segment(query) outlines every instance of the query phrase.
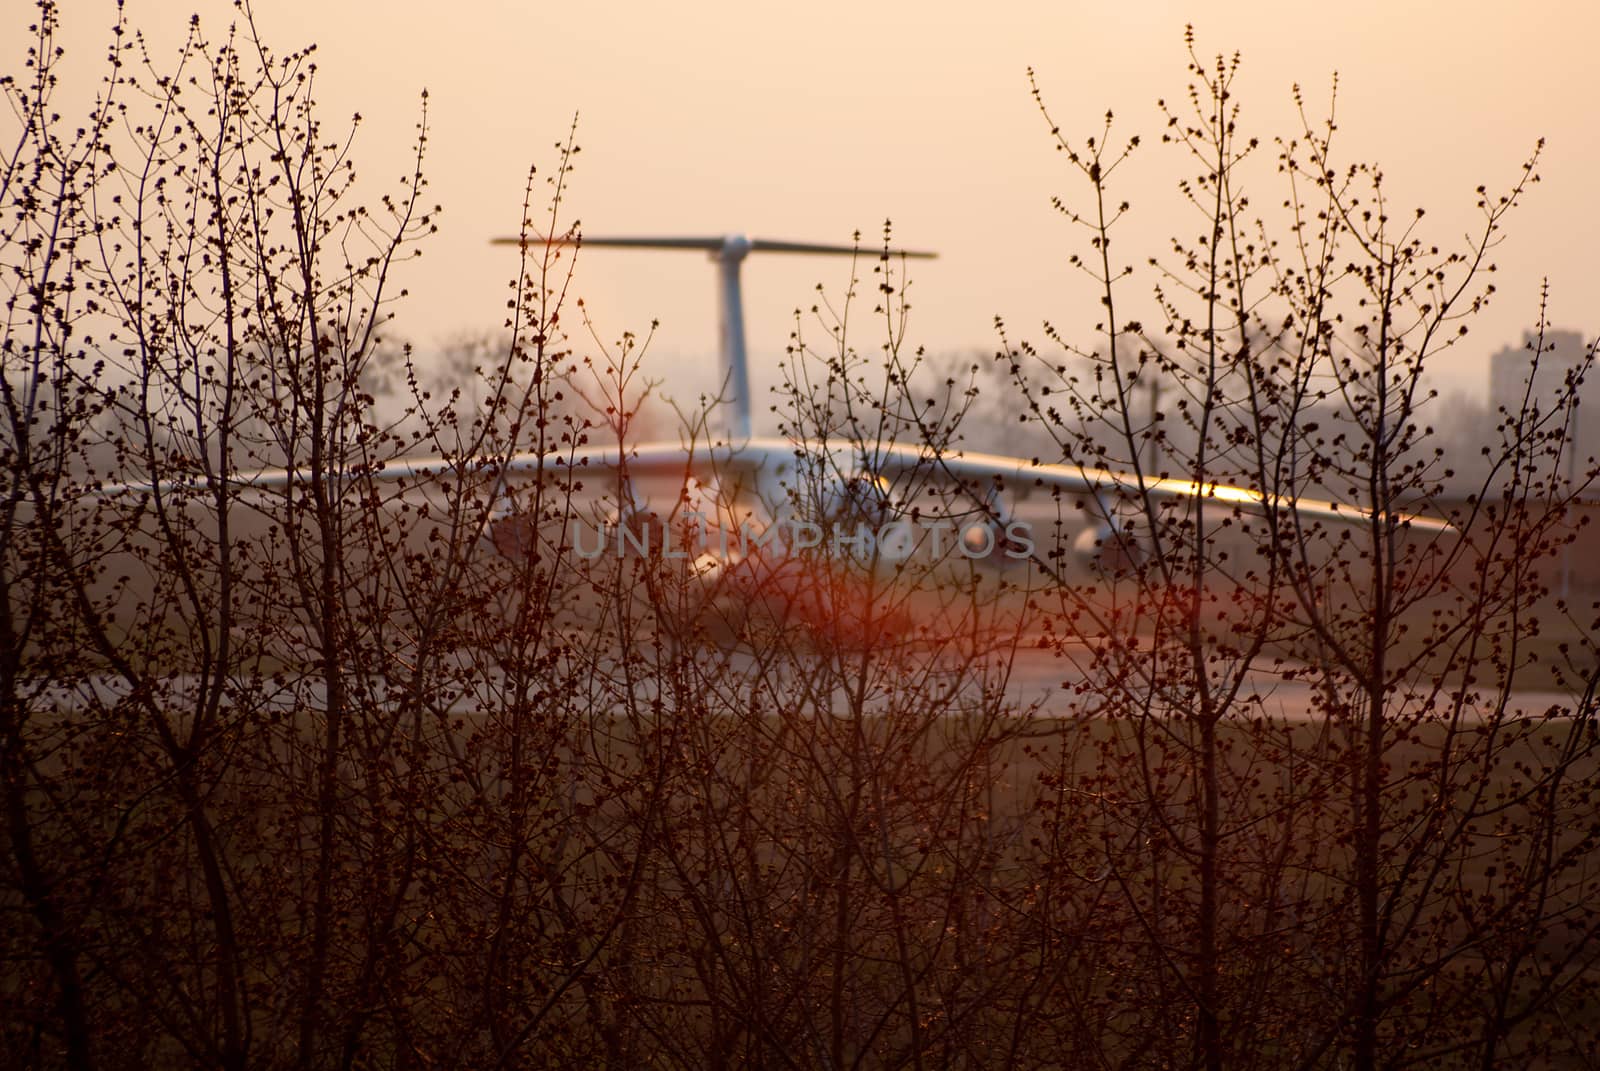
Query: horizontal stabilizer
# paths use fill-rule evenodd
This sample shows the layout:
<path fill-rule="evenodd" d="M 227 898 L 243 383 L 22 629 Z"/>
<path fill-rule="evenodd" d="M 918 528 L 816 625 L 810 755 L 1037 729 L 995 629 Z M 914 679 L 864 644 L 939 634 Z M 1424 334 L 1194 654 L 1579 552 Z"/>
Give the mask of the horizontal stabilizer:
<path fill-rule="evenodd" d="M 739 255 L 754 252 L 823 255 L 854 255 L 883 256 L 884 251 L 865 246 L 799 242 L 767 239 L 749 239 L 739 235 L 724 235 L 701 237 L 617 237 L 561 236 L 548 239 L 531 234 L 525 238 L 504 237 L 492 239 L 491 244 L 504 246 L 569 245 L 584 247 L 671 250 L 689 250 L 719 253 L 734 251 Z M 932 252 L 889 249 L 887 255 L 921 259 L 934 259 L 938 255 Z"/>

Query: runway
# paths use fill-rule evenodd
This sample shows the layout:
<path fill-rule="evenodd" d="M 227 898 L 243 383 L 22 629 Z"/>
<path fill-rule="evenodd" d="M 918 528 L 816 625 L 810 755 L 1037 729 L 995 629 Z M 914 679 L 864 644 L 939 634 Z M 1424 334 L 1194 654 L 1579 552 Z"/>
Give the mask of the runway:
<path fill-rule="evenodd" d="M 871 717 L 898 706 L 907 696 L 940 697 L 951 717 L 981 709 L 1008 716 L 1053 719 L 1143 713 L 1153 717 L 1188 718 L 1203 713 L 1202 690 L 1171 671 L 1152 682 L 1149 663 L 1129 659 L 1118 674 L 1095 662 L 1090 644 L 1073 644 L 1055 650 L 1025 644 L 976 659 L 945 656 L 916 661 L 903 654 L 882 660 L 821 655 L 770 659 L 742 649 L 714 648 L 668 655 L 685 661 L 700 697 L 763 694 L 802 697 L 807 708 L 846 717 L 852 709 Z M 1212 707 L 1223 719 L 1303 723 L 1362 717 L 1365 701 L 1356 688 L 1319 685 L 1303 666 L 1258 666 L 1239 671 L 1219 664 L 1207 675 Z M 1574 695 L 1550 690 L 1518 689 L 1503 697 L 1479 688 L 1477 694 L 1461 695 L 1453 688 L 1421 681 L 1413 690 L 1393 689 L 1388 698 L 1388 717 L 1429 721 L 1456 719 L 1478 724 L 1499 714 L 1514 719 L 1572 716 L 1579 703 Z M 326 709 L 326 687 L 319 673 L 232 677 L 223 685 L 220 706 L 261 715 L 313 715 Z M 424 707 L 431 715 L 473 720 L 501 706 L 508 686 L 504 671 L 491 667 L 454 677 L 449 688 L 432 691 Z M 41 685 L 29 705 L 34 710 L 83 714 L 129 702 L 135 688 L 113 673 L 86 676 L 71 684 Z M 592 708 L 632 706 L 624 697 L 628 682 L 653 696 L 672 692 L 653 675 L 659 670 L 647 660 L 635 660 L 624 674 L 622 664 L 564 667 L 564 674 L 587 682 Z M 177 674 L 146 682 L 148 700 L 180 722 L 203 701 L 204 680 L 196 674 Z M 397 710 L 412 704 L 412 685 L 402 676 L 366 675 L 351 681 L 354 702 Z M 850 687 L 865 675 L 871 686 L 860 693 Z M 570 706 L 578 696 L 566 695 L 562 702 Z"/>

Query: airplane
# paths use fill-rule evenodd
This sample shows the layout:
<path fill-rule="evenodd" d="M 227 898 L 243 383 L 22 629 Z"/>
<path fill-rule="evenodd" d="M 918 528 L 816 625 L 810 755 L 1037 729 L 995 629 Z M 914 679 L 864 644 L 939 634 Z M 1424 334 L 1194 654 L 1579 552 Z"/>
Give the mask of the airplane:
<path fill-rule="evenodd" d="M 1093 521 L 1072 544 L 1078 558 L 1093 563 L 1113 554 L 1136 558 L 1143 553 L 1116 501 L 1147 497 L 1153 500 L 1207 499 L 1256 512 L 1279 508 L 1297 516 L 1354 524 L 1371 520 L 1365 511 L 1333 502 L 1269 495 L 1253 489 L 969 451 L 937 450 L 927 444 L 849 443 L 813 444 L 753 435 L 741 271 L 744 261 L 753 253 L 862 256 L 862 247 L 755 238 L 732 233 L 708 236 L 635 237 L 537 236 L 494 238 L 490 244 L 525 249 L 539 245 L 602 248 L 706 252 L 717 267 L 719 304 L 719 356 L 728 439 L 724 445 L 707 445 L 696 461 L 681 443 L 644 443 L 629 448 L 625 458 L 611 450 L 588 454 L 587 465 L 598 471 L 625 469 L 633 476 L 682 476 L 691 468 L 715 468 L 721 478 L 732 472 L 745 477 L 774 520 L 784 521 L 786 505 L 797 501 L 802 480 L 823 485 L 815 498 L 823 514 L 866 508 L 880 521 L 897 509 L 893 490 L 938 480 L 964 489 L 972 505 L 955 545 L 966 556 L 1000 568 L 1031 557 L 1032 542 L 1024 526 L 1020 531 L 1010 501 L 1038 487 L 1088 497 Z M 1416 531 L 1450 531 L 1449 522 L 1407 513 L 1394 519 Z M 538 470 L 549 462 L 519 455 L 503 461 L 506 475 Z M 934 259 L 937 253 L 889 248 L 866 254 L 881 259 Z M 819 454 L 825 459 L 820 471 L 800 463 Z M 904 494 L 897 506 L 907 508 Z"/>
<path fill-rule="evenodd" d="M 518 516 L 508 488 L 513 481 L 544 476 L 612 475 L 617 506 L 608 521 L 621 549 L 646 550 L 651 533 L 672 557 L 666 523 L 634 495 L 632 480 L 670 481 L 680 489 L 669 515 L 683 505 L 714 515 L 702 528 L 699 552 L 684 555 L 689 573 L 709 582 L 733 581 L 747 589 L 782 587 L 795 550 L 820 545 L 824 524 L 849 518 L 876 526 L 874 553 L 894 563 L 932 540 L 933 550 L 996 571 L 1029 561 L 1044 564 L 1028 525 L 1016 519 L 1015 504 L 1035 490 L 1077 498 L 1089 517 L 1071 547 L 1079 561 L 1098 570 L 1143 560 L 1150 550 L 1127 519 L 1127 503 L 1208 500 L 1230 511 L 1281 511 L 1295 524 L 1301 518 L 1345 524 L 1370 523 L 1372 515 L 1358 507 L 1320 500 L 1280 497 L 1257 489 L 905 442 L 807 442 L 754 434 L 740 269 L 754 253 L 842 256 L 863 256 L 861 247 L 763 239 L 735 233 L 714 236 L 642 237 L 534 236 L 492 239 L 496 245 L 699 251 L 708 255 L 718 269 L 719 353 L 726 438 L 697 444 L 675 441 L 586 448 L 563 460 L 532 452 L 473 459 L 424 458 L 387 460 L 374 475 L 387 482 L 446 476 L 470 469 L 493 476 L 498 503 L 484 522 L 481 538 L 507 559 L 526 555 L 535 536 L 530 522 Z M 269 469 L 228 477 L 241 488 L 270 489 L 304 479 L 295 470 Z M 1391 521 L 1419 532 L 1444 532 L 1454 527 L 1443 519 L 1396 513 Z M 934 253 L 891 249 L 868 256 L 928 260 Z M 150 484 L 128 484 L 102 489 L 101 494 L 148 490 Z M 916 498 L 925 493 L 944 504 L 920 511 Z M 935 526 L 954 520 L 957 530 L 943 533 Z M 859 552 L 862 544 L 847 537 L 848 551 Z"/>

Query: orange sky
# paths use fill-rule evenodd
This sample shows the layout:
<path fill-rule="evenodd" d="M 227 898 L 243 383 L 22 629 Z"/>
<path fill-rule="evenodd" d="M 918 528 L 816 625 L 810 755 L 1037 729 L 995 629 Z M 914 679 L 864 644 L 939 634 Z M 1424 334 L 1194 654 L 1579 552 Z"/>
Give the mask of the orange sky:
<path fill-rule="evenodd" d="M 1264 137 L 1295 133 L 1289 86 L 1298 79 L 1320 103 L 1337 68 L 1345 153 L 1381 161 L 1397 203 L 1428 206 L 1433 241 L 1452 242 L 1473 222 L 1473 187 L 1506 185 L 1539 135 L 1549 139 L 1538 185 L 1497 252 L 1500 295 L 1447 371 L 1452 381 L 1483 391 L 1485 357 L 1534 321 L 1540 275 L 1551 277 L 1555 322 L 1600 331 L 1600 288 L 1592 262 L 1600 239 L 1594 195 L 1600 164 L 1594 49 L 1600 5 L 1576 2 L 1536 4 L 1354 2 L 1323 9 L 1258 0 L 1224 5 L 1122 2 L 1019 5 L 955 3 L 535 3 L 528 0 L 257 0 L 258 20 L 278 47 L 318 42 L 325 119 L 359 110 L 366 119 L 356 157 L 369 180 L 401 175 L 422 87 L 430 91 L 432 195 L 446 207 L 441 232 L 402 282 L 412 291 L 399 330 L 420 343 L 500 325 L 514 253 L 488 247 L 488 237 L 516 231 L 526 166 L 549 167 L 575 110 L 582 150 L 569 205 L 589 233 L 724 233 L 823 241 L 878 234 L 886 216 L 905 243 L 942 254 L 914 271 L 911 341 L 935 351 L 993 347 L 996 314 L 1019 336 L 1041 340 L 1043 319 L 1088 342 L 1094 298 L 1064 262 L 1073 235 L 1047 204 L 1052 193 L 1082 194 L 1062 169 L 1028 93 L 1025 68 L 1034 66 L 1056 117 L 1069 134 L 1093 134 L 1110 106 L 1122 132 L 1148 135 L 1124 186 L 1141 231 L 1155 237 L 1194 223 L 1173 206 L 1180 159 L 1158 145 L 1157 97 L 1179 98 L 1185 85 L 1183 24 L 1194 21 L 1202 54 L 1242 50 L 1245 124 Z M 711 268 L 699 255 L 589 252 L 581 260 L 578 287 L 606 339 L 662 321 L 652 352 L 658 372 L 686 396 L 709 382 L 715 327 Z M 847 265 L 809 258 L 751 259 L 745 272 L 756 390 L 774 381 L 770 364 L 817 281 L 842 290 Z M 179 22 L 178 5 L 129 0 L 135 22 Z M 1251 180 L 1258 204 L 1278 204 L 1283 190 L 1267 165 Z M 232 8 L 219 0 L 190 0 L 219 30 Z M 106 17 L 69 28 L 68 44 L 91 43 Z M 84 20 L 100 0 L 72 0 L 67 18 Z M 1144 261 L 1130 228 L 1124 251 Z M 24 10 L 23 0 L 2 0 L 8 14 Z"/>

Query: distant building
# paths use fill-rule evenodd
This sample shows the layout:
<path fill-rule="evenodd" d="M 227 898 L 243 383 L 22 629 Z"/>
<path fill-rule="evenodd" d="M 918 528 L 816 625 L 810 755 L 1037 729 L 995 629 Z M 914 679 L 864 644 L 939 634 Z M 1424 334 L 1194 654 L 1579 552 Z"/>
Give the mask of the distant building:
<path fill-rule="evenodd" d="M 1586 363 L 1590 349 L 1578 331 L 1547 330 L 1535 365 L 1535 334 L 1526 332 L 1522 345 L 1503 349 L 1490 358 L 1488 403 L 1491 413 L 1502 407 L 1512 414 L 1523 408 L 1525 402 L 1542 413 L 1552 412 Z M 1578 408 L 1573 414 L 1573 444 L 1578 462 L 1600 454 L 1600 367 L 1589 371 L 1577 388 Z"/>

